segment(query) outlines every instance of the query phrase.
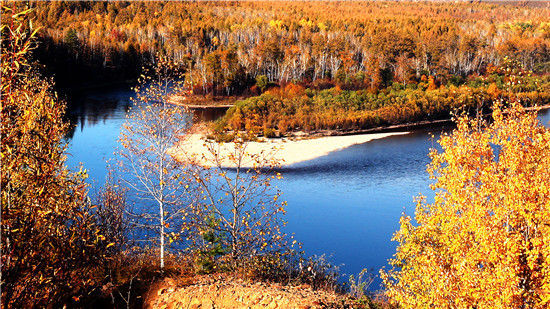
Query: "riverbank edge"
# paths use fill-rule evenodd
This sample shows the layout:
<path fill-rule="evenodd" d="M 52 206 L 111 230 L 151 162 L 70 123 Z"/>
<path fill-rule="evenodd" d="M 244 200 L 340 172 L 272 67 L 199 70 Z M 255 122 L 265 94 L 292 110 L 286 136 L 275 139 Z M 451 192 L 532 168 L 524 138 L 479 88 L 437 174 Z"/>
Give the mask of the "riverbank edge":
<path fill-rule="evenodd" d="M 247 154 L 252 157 L 261 154 L 266 154 L 270 156 L 270 160 L 283 167 L 316 159 L 324 156 L 335 151 L 341 150 L 357 144 L 361 144 L 395 135 L 401 135 L 425 128 L 434 128 L 454 125 L 453 119 L 444 119 L 440 120 L 429 120 L 411 123 L 391 125 L 362 130 L 346 131 L 345 132 L 334 130 L 311 132 L 293 132 L 294 135 L 274 138 L 262 138 L 257 141 L 248 141 Z M 173 148 L 173 155 L 178 161 L 211 167 L 218 165 L 223 168 L 236 168 L 235 164 L 224 158 L 235 152 L 235 144 L 231 142 L 217 142 L 209 138 L 205 132 L 199 132 L 190 135 Z M 217 148 L 218 154 L 209 153 L 207 143 L 216 143 L 223 146 Z M 525 108 L 526 111 L 537 111 L 550 109 L 550 105 L 545 105 Z M 240 167 L 248 168 L 256 166 L 251 158 L 248 163 L 244 163 Z M 345 140 L 328 140 L 339 137 L 343 138 L 349 137 Z M 492 114 L 484 114 L 483 117 L 490 117 Z"/>

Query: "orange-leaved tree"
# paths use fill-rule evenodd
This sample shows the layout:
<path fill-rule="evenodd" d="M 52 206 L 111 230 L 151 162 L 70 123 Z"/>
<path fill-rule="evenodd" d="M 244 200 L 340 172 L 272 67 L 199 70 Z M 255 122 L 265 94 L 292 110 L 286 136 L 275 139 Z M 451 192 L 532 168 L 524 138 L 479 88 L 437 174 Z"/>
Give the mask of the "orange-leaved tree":
<path fill-rule="evenodd" d="M 415 224 L 410 216 L 402 216 L 400 229 L 393 238 L 400 243 L 391 262 L 392 270 L 381 272 L 390 299 L 404 308 L 541 308 L 550 305 L 550 194 L 550 130 L 541 125 L 535 114 L 527 112 L 514 102 L 511 107 L 503 110 L 497 103 L 494 107 L 493 121 L 489 124 L 463 117 L 458 119 L 457 128 L 450 134 L 443 134 L 439 142 L 443 151 L 432 150 L 430 154 L 432 162 L 427 169 L 433 179 L 438 179 L 432 187 L 436 192 L 434 203 L 429 203 L 421 196 L 417 201 Z"/>
<path fill-rule="evenodd" d="M 1 257 L 1 277 L 2 307 L 32 307 L 59 306 L 76 301 L 99 284 L 97 270 L 102 258 L 104 236 L 99 234 L 87 195 L 87 188 L 81 175 L 69 172 L 65 166 L 64 148 L 62 141 L 66 126 L 62 119 L 64 107 L 53 92 L 50 82 L 39 77 L 28 60 L 28 56 L 34 45 L 33 38 L 36 33 L 28 17 L 29 10 L 22 9 L 20 4 L 12 3 L 11 8 L 2 2 L 1 49 Z"/>

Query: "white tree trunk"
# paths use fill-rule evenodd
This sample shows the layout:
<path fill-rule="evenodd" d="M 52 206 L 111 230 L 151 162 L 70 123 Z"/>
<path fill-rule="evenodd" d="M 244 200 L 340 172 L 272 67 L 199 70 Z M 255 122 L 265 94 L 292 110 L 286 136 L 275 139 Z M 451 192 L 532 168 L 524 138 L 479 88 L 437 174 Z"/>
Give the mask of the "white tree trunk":
<path fill-rule="evenodd" d="M 161 202 L 159 203 L 160 219 L 160 269 L 163 270 L 164 266 L 164 217 L 164 210 L 163 203 Z"/>

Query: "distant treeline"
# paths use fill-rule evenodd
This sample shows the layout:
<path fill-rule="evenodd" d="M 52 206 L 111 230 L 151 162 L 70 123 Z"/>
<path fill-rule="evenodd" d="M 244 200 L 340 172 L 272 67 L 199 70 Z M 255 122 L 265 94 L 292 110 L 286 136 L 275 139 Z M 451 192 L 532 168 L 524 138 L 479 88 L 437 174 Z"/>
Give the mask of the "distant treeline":
<path fill-rule="evenodd" d="M 280 84 L 291 82 L 307 84 L 323 81 L 341 84 L 343 89 L 356 90 L 365 89 L 374 93 L 397 82 L 407 84 L 420 82 L 423 75 L 445 84 L 450 81 L 465 83 L 468 76 L 484 75 L 490 65 L 497 66 L 507 57 L 516 61 L 525 68 L 539 74 L 548 72 L 550 57 L 550 9 L 546 6 L 533 7 L 523 2 L 503 3 L 390 2 L 210 2 L 206 5 L 198 2 L 71 2 L 33 3 L 35 22 L 43 28 L 41 48 L 35 54 L 53 70 L 60 82 L 73 83 L 93 78 L 96 82 L 134 78 L 139 75 L 139 68 L 156 53 L 166 54 L 180 61 L 185 68 L 187 85 L 199 94 L 232 95 L 258 92 L 257 80 Z"/>

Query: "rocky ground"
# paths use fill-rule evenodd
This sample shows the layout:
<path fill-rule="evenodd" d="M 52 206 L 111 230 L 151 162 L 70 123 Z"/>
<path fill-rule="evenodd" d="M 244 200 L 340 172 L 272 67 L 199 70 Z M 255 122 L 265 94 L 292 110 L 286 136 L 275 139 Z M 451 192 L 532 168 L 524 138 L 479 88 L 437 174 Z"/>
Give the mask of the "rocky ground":
<path fill-rule="evenodd" d="M 205 276 L 197 278 L 192 284 L 178 283 L 171 279 L 167 279 L 152 288 L 146 299 L 146 308 L 159 308 L 163 309 L 178 308 L 187 308 L 191 309 L 204 308 L 356 308 L 355 303 L 350 298 L 331 292 L 313 290 L 308 286 L 283 286 L 276 284 L 262 283 L 258 282 L 252 283 L 238 279 L 219 276 Z"/>

